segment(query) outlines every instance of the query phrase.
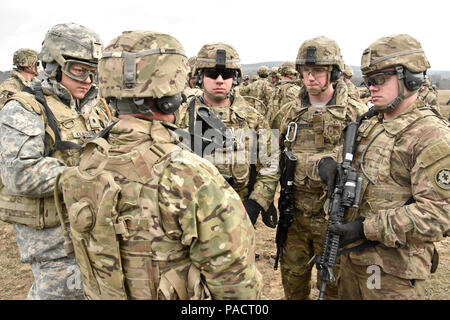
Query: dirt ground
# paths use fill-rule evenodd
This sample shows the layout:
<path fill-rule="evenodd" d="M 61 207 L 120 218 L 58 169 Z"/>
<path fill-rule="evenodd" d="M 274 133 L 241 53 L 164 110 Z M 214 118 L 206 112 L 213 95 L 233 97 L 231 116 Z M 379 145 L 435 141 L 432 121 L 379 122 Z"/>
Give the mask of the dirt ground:
<path fill-rule="evenodd" d="M 21 263 L 11 226 L 0 221 L 0 300 L 18 300 L 25 299 L 33 279 L 29 265 Z M 284 299 L 284 294 L 281 282 L 280 270 L 274 271 L 273 267 L 275 259 L 276 249 L 274 240 L 276 231 L 265 226 L 262 222 L 258 221 L 256 225 L 256 251 L 260 256 L 257 262 L 257 267 L 263 275 L 264 281 L 264 287 L 263 292 L 266 298 L 273 300 L 277 300 Z M 426 290 L 427 295 L 425 299 L 440 300 L 450 300 L 450 238 L 447 238 L 436 245 L 440 255 L 440 262 L 438 270 L 427 283 Z M 311 299 L 316 299 L 318 295 L 318 291 L 315 286 L 316 276 L 315 272 L 313 272 Z"/>

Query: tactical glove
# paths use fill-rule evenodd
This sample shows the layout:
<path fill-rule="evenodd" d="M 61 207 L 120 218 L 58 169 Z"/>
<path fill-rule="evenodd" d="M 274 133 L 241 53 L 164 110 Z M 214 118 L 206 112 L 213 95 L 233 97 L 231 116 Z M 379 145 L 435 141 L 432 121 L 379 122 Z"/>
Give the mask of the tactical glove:
<path fill-rule="evenodd" d="M 276 228 L 278 221 L 277 211 L 275 207 L 273 202 L 272 202 L 267 211 L 262 210 L 261 216 L 262 214 L 262 220 L 266 226 L 270 227 L 271 228 Z"/>
<path fill-rule="evenodd" d="M 365 239 L 363 223 L 364 219 L 362 217 L 361 219 L 347 223 L 343 224 L 335 224 L 330 226 L 329 229 L 331 232 L 337 234 L 341 236 L 339 246 L 342 247 L 361 239 Z"/>
<path fill-rule="evenodd" d="M 326 195 L 330 196 L 333 191 L 335 183 L 336 175 L 336 174 L 340 168 L 340 164 L 330 157 L 325 157 L 319 161 L 318 168 L 319 175 L 323 183 L 327 184 L 328 194 Z"/>
<path fill-rule="evenodd" d="M 255 224 L 259 215 L 261 211 L 263 211 L 262 207 L 254 200 L 250 199 L 248 199 L 243 202 L 244 206 L 253 225 Z"/>

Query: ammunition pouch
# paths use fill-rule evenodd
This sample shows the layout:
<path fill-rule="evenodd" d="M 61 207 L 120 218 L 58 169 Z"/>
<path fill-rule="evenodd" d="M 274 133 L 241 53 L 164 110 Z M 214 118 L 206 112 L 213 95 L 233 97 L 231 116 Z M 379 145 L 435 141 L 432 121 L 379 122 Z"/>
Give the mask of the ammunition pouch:
<path fill-rule="evenodd" d="M 36 229 L 41 229 L 55 227 L 59 225 L 59 220 L 55 206 L 53 197 L 39 198 L 32 198 L 9 194 L 6 189 L 0 181 L 0 220 L 7 223 L 16 224 L 21 224 Z"/>

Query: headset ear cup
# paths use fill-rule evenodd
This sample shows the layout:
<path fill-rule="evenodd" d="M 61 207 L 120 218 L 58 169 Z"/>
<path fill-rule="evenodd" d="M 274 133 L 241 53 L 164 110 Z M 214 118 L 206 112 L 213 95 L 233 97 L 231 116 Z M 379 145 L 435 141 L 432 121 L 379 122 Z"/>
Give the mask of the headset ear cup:
<path fill-rule="evenodd" d="M 336 82 L 339 78 L 341 74 L 341 72 L 337 66 L 333 65 L 331 73 L 330 81 L 332 82 Z"/>
<path fill-rule="evenodd" d="M 423 72 L 415 73 L 410 72 L 409 70 L 405 68 L 404 71 L 404 82 L 405 86 L 409 91 L 413 91 L 417 90 L 422 86 L 425 81 L 425 77 Z"/>

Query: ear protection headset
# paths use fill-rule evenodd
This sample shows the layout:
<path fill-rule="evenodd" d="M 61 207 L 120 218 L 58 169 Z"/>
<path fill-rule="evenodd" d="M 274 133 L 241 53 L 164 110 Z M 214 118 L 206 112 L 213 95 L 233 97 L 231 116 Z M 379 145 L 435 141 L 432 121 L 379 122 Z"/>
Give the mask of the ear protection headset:
<path fill-rule="evenodd" d="M 399 78 L 403 77 L 403 80 L 406 88 L 410 91 L 415 91 L 419 89 L 423 84 L 425 81 L 425 72 L 422 72 L 414 73 L 409 70 L 408 69 L 401 66 L 397 66 L 396 69 Z"/>

